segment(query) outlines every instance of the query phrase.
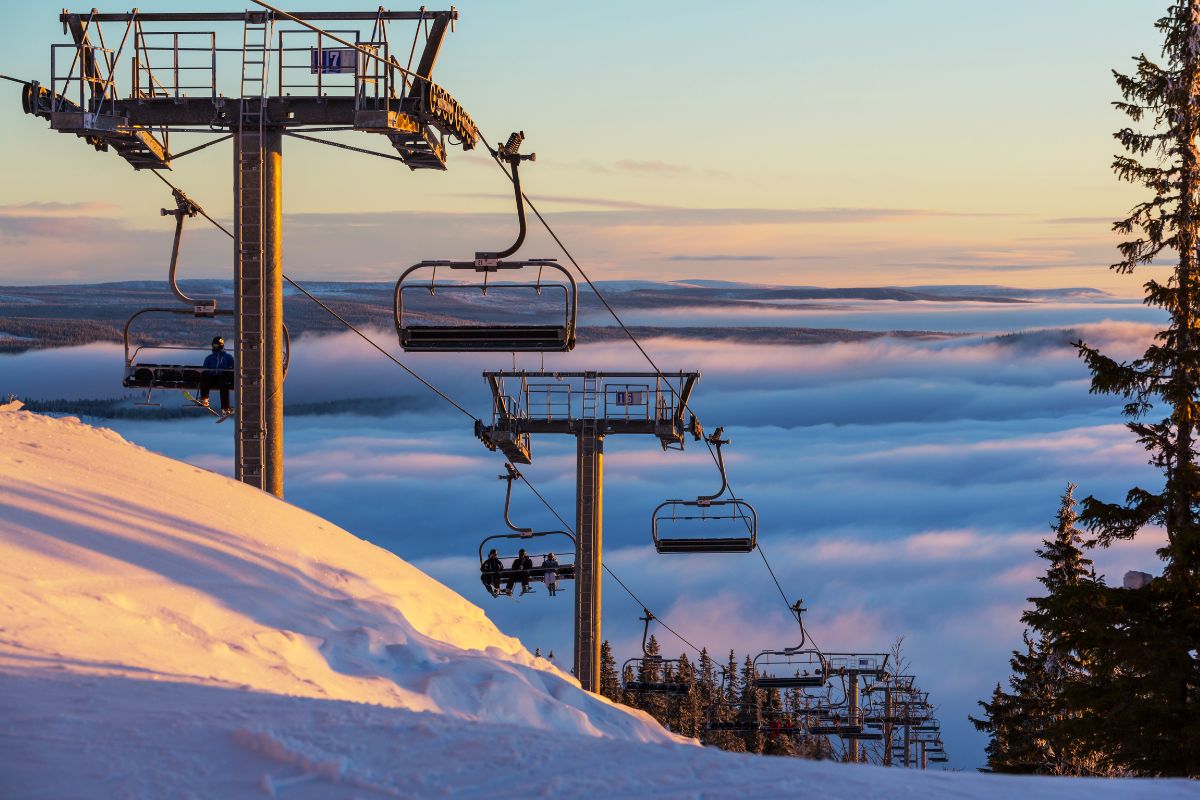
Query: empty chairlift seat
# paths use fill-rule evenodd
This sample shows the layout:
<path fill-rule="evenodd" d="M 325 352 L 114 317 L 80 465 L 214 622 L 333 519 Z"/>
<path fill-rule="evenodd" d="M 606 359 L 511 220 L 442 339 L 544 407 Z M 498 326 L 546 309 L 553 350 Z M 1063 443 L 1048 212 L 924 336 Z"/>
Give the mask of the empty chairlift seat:
<path fill-rule="evenodd" d="M 753 507 L 742 499 L 730 498 L 719 500 L 666 500 L 655 509 L 652 520 L 652 537 L 658 553 L 750 553 L 756 548 L 757 516 Z"/>
<path fill-rule="evenodd" d="M 817 688 L 826 684 L 828 670 L 823 657 L 820 652 L 814 649 L 786 649 L 775 651 L 763 651 L 754 658 L 757 688 L 762 689 Z"/>
<path fill-rule="evenodd" d="M 401 347 L 407 352 L 567 352 L 575 346 L 578 294 L 577 285 L 569 272 L 553 260 L 497 261 L 482 259 L 475 261 L 423 261 L 405 271 L 396 284 L 394 300 L 395 323 Z M 526 280 L 491 281 L 491 276 L 502 271 L 521 272 Z M 475 280 L 447 280 L 446 271 L 457 277 L 477 276 Z M 438 283 L 438 269 L 444 270 L 442 282 Z"/>
<path fill-rule="evenodd" d="M 691 687 L 691 682 L 680 676 L 682 661 L 672 659 L 665 659 L 660 656 L 644 654 L 642 657 L 629 659 L 623 664 L 621 674 L 625 676 L 633 675 L 622 682 L 626 691 L 653 694 L 676 695 L 687 694 Z"/>
<path fill-rule="evenodd" d="M 723 428 L 718 428 L 705 440 L 714 450 L 715 458 L 722 481 L 720 489 L 712 495 L 698 497 L 694 500 L 671 499 L 660 504 L 652 513 L 652 538 L 658 553 L 747 553 L 755 550 L 757 534 L 757 515 L 755 509 L 746 501 L 726 495 L 728 484 L 721 447 L 729 442 L 721 438 Z"/>

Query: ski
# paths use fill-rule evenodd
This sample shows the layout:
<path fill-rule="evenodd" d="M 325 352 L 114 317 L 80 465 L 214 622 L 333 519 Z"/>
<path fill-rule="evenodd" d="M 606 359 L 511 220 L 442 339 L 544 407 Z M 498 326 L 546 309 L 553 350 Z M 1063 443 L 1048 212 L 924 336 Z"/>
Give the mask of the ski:
<path fill-rule="evenodd" d="M 215 416 L 220 417 L 220 413 L 209 405 L 202 402 L 187 391 L 185 390 L 181 392 L 185 398 L 194 405 L 207 411 Z M 218 423 L 222 420 L 218 419 Z"/>

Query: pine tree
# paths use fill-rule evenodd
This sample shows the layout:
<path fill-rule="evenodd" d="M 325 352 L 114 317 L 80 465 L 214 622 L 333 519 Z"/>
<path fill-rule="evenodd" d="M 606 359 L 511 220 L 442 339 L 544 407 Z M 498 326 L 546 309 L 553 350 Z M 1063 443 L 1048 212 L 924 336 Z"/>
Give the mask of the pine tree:
<path fill-rule="evenodd" d="M 701 713 L 699 738 L 704 745 L 717 745 L 717 733 L 706 728 L 708 722 L 719 720 L 719 688 L 716 677 L 716 667 L 705 647 L 701 651 L 696 668 L 696 684 L 694 688 L 695 701 Z"/>
<path fill-rule="evenodd" d="M 1136 123 L 1149 123 L 1149 132 L 1126 127 L 1114 135 L 1130 155 L 1117 157 L 1112 167 L 1121 179 L 1145 186 L 1153 196 L 1137 205 L 1113 229 L 1132 238 L 1119 245 L 1121 260 L 1112 267 L 1126 274 L 1172 250 L 1178 259 L 1166 283 L 1151 278 L 1145 284 L 1145 304 L 1166 310 L 1170 322 L 1139 359 L 1120 362 L 1079 341 L 1077 345 L 1092 374 L 1091 392 L 1123 396 L 1130 428 L 1165 478 L 1160 490 L 1132 487 L 1121 504 L 1085 498 L 1081 520 L 1100 546 L 1135 537 L 1147 525 L 1165 529 L 1167 544 L 1158 551 L 1164 562 L 1164 575 L 1147 589 L 1132 591 L 1110 589 L 1097 595 L 1098 611 L 1077 638 L 1081 653 L 1094 652 L 1098 669 L 1115 680 L 1087 696 L 1078 712 L 1095 726 L 1089 733 L 1096 750 L 1107 752 L 1136 774 L 1200 775 L 1200 670 L 1200 663 L 1190 655 L 1200 649 L 1200 483 L 1195 440 L 1200 414 L 1200 301 L 1197 249 L 1200 237 L 1200 0 L 1179 0 L 1156 25 L 1164 37 L 1161 66 L 1140 55 L 1133 74 L 1113 73 L 1124 101 L 1115 104 Z M 1160 647 L 1148 664 L 1141 647 Z M 1123 714 L 1122 724 L 1106 721 Z"/>
<path fill-rule="evenodd" d="M 609 641 L 604 639 L 601 646 L 600 657 L 600 694 L 614 702 L 620 703 L 624 702 L 623 692 L 614 657 Z"/>
<path fill-rule="evenodd" d="M 1002 690 L 1001 684 L 997 682 L 990 702 L 979 700 L 978 704 L 983 710 L 983 717 L 968 716 L 969 720 L 977 730 L 986 733 L 989 738 L 985 751 L 987 758 L 987 766 L 979 771 L 990 772 L 1010 772 L 1015 761 L 1011 743 L 1014 737 L 1015 720 L 1014 697 Z"/>
<path fill-rule="evenodd" d="M 748 654 L 743 661 L 740 681 L 741 691 L 738 699 L 739 707 L 739 721 L 743 723 L 746 729 L 743 733 L 746 752 L 763 753 L 765 738 L 761 728 L 763 721 L 762 709 L 764 704 L 764 693 L 757 688 L 757 675 L 752 658 Z"/>
<path fill-rule="evenodd" d="M 1055 533 L 1035 552 L 1049 563 L 1040 581 L 1046 589 L 1046 596 L 1027 598 L 1033 606 L 1020 617 L 1028 627 L 1023 636 L 1025 649 L 1013 651 L 1010 663 L 1009 693 L 997 688 L 990 703 L 980 702 L 987 716 L 981 719 L 971 718 L 977 729 L 989 733 L 988 769 L 995 772 L 1075 775 L 1110 774 L 1110 769 L 1092 732 L 1098 728 L 1094 709 L 1098 686 L 1106 684 L 1094 658 L 1098 593 L 1106 591 L 1081 549 L 1082 534 L 1076 527 L 1075 484 L 1068 484 L 1051 530 Z"/>
<path fill-rule="evenodd" d="M 682 653 L 677 661 L 678 665 L 675 675 L 677 680 L 689 687 L 685 694 L 672 698 L 671 709 L 674 722 L 672 729 L 684 736 L 699 738 L 703 732 L 704 718 L 704 707 L 700 704 L 697 685 L 698 677 L 696 668 L 689 660 L 686 653 Z"/>

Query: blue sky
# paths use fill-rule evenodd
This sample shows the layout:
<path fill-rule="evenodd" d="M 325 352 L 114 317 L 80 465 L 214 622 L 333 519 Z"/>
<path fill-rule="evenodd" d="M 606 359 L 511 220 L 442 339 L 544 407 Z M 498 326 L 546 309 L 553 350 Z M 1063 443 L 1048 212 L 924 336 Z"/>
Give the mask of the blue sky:
<path fill-rule="evenodd" d="M 522 128 L 540 161 L 526 170 L 527 189 L 561 226 L 575 250 L 608 277 L 724 277 L 822 285 L 969 282 L 1044 286 L 1090 284 L 1127 293 L 1127 283 L 1103 271 L 1113 252 L 1107 225 L 1137 198 L 1108 172 L 1120 117 L 1108 105 L 1116 97 L 1109 71 L 1142 50 L 1157 51 L 1152 22 L 1163 11 L 1161 3 L 1062 0 L 1052 3 L 761 3 L 749 9 L 714 3 L 466 3 L 434 71 L 493 141 Z M 298 277 L 374 278 L 452 245 L 467 250 L 489 234 L 505 238 L 511 204 L 502 177 L 481 154 L 453 153 L 448 174 L 409 173 L 403 166 L 291 139 L 285 146 L 286 267 Z M 168 199 L 153 178 L 19 113 L 17 85 L 4 84 L 10 112 L 0 116 L 6 180 L 0 190 L 0 261 L 11 284 L 154 275 L 170 230 L 156 213 Z M 48 80 L 49 43 L 66 41 L 52 7 L 4 1 L 0 73 Z M 178 161 L 175 179 L 215 215 L 230 216 L 229 148 L 220 146 Z M 373 214 L 395 234 L 336 240 L 335 255 L 317 260 L 308 254 L 333 238 L 301 227 L 306 214 L 343 228 Z M 54 253 L 32 229 L 50 215 L 63 232 L 81 231 L 87 251 Z M 216 276 L 227 272 L 228 247 L 198 243 L 195 270 Z M 675 256 L 759 255 L 764 261 L 678 261 Z M 386 150 L 385 142 L 360 133 L 346 140 Z M 635 212 L 648 206 L 681 210 L 668 218 Z M 141 10 L 186 10 L 184 3 L 157 2 Z M 229 25 L 221 42 L 240 41 L 240 31 Z M 496 215 L 491 226 L 458 215 Z M 324 8 L 319 2 L 301 2 L 294 10 Z"/>

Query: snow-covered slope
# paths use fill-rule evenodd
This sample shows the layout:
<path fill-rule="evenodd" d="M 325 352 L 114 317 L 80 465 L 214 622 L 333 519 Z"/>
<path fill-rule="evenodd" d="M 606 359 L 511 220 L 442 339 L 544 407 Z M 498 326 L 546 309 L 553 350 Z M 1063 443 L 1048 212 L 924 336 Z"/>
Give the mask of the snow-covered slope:
<path fill-rule="evenodd" d="M 1004 779 L 860 768 L 733 755 L 706 750 L 672 736 L 646 717 L 580 691 L 575 681 L 498 631 L 477 607 L 399 559 L 306 512 L 223 477 L 150 453 L 103 429 L 0 406 L 0 721 L 0 798 L 236 798 L 280 794 L 292 798 L 406 797 L 583 794 L 587 796 L 728 797 L 762 793 L 797 795 L 809 788 L 831 797 L 1007 797 L 1019 785 Z M 1128 797 L 1133 783 L 1022 781 L 1020 791 L 1041 796 Z M 1156 797 L 1194 796 L 1194 784 L 1159 782 L 1135 787 Z"/>

